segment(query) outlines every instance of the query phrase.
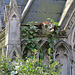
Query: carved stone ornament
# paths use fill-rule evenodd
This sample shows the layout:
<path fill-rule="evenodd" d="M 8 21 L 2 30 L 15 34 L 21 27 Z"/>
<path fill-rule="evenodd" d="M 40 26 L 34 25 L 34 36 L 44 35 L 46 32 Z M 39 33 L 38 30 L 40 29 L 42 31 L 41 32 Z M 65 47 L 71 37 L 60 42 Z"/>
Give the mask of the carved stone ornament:
<path fill-rule="evenodd" d="M 42 26 L 42 34 L 47 35 L 52 34 L 50 33 L 54 32 L 54 26 L 56 26 L 52 23 L 43 23 Z"/>

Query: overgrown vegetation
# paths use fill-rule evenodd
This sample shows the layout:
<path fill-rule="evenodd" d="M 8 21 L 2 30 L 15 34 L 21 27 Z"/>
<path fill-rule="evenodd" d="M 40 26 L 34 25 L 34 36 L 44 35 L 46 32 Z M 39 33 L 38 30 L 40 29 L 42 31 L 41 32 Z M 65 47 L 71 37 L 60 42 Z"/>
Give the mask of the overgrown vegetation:
<path fill-rule="evenodd" d="M 38 49 L 38 45 L 37 38 L 34 36 L 36 36 L 38 31 L 36 27 L 37 26 L 35 26 L 31 24 L 27 27 L 24 27 L 23 30 L 22 38 L 24 38 L 23 43 L 23 45 L 24 43 L 26 47 L 30 50 Z"/>
<path fill-rule="evenodd" d="M 32 54 L 33 58 L 30 58 L 26 57 L 26 60 L 22 60 L 16 57 L 16 62 L 13 66 L 12 60 L 11 62 L 11 59 L 9 59 L 7 60 L 4 56 L 0 58 L 0 74 L 7 75 L 16 75 L 14 74 L 21 75 L 60 75 L 61 71 L 59 67 L 57 69 L 57 67 L 59 63 L 57 61 L 53 61 L 54 44 L 56 40 L 57 41 L 58 40 L 55 36 L 59 34 L 58 30 L 57 32 L 57 27 L 58 23 L 53 21 L 54 20 L 47 19 L 49 20 L 53 23 L 55 24 L 55 28 L 54 32 L 49 35 L 47 41 L 48 39 L 49 44 L 49 48 L 47 52 L 49 53 L 47 53 L 48 55 L 48 61 L 47 59 L 48 63 L 47 65 L 45 64 L 44 63 L 44 59 L 43 61 L 44 57 L 43 59 L 44 54 L 43 53 L 42 48 L 39 47 L 36 36 L 37 36 L 37 34 L 38 30 L 36 26 L 32 25 L 29 21 L 30 25 L 28 27 L 24 27 L 23 30 L 22 39 L 23 37 L 23 42 L 22 42 L 26 47 L 28 50 L 32 51 Z M 40 50 L 40 54 L 38 55 L 40 55 L 40 59 L 35 57 L 37 56 L 36 55 L 38 50 Z M 36 23 L 35 21 L 34 23 Z"/>
<path fill-rule="evenodd" d="M 58 66 L 59 63 L 56 61 L 52 63 L 51 54 L 50 55 L 51 51 L 51 48 L 49 48 L 48 51 L 49 57 L 48 64 L 46 65 L 42 63 L 44 62 L 40 60 L 40 62 L 37 58 L 36 60 L 36 55 L 37 51 L 35 48 L 34 52 L 33 56 L 34 54 L 34 58 L 33 59 L 27 58 L 27 60 L 25 61 L 18 58 L 16 61 L 17 62 L 13 65 L 11 62 L 11 59 L 7 60 L 5 59 L 7 58 L 3 57 L 0 59 L 0 74 L 7 75 L 16 75 L 14 74 L 21 75 L 60 75 L 61 70 L 58 68 L 55 67 Z"/>
<path fill-rule="evenodd" d="M 22 44 L 25 45 L 26 49 L 26 50 L 30 50 L 31 51 L 35 49 L 40 50 L 40 57 L 42 60 L 44 56 L 42 48 L 41 49 L 39 45 L 38 44 L 36 35 L 37 37 L 38 33 L 38 28 L 33 24 L 37 23 L 33 21 L 34 22 L 28 22 L 28 25 L 30 26 L 26 26 L 23 28 L 23 32 L 21 38 L 22 36 L 23 40 Z M 57 36 L 56 38 L 55 36 L 59 34 L 59 31 L 57 29 L 58 23 L 56 22 L 53 21 L 55 20 L 48 18 L 47 21 L 51 22 L 55 25 L 54 30 L 54 32 L 49 35 L 48 34 L 48 39 L 47 40 L 49 44 L 48 48 L 51 48 L 52 53 L 51 51 L 52 55 L 54 51 L 54 42 L 58 40 Z M 26 51 L 25 53 L 27 53 Z M 41 35 L 42 35 L 42 34 L 41 33 Z"/>

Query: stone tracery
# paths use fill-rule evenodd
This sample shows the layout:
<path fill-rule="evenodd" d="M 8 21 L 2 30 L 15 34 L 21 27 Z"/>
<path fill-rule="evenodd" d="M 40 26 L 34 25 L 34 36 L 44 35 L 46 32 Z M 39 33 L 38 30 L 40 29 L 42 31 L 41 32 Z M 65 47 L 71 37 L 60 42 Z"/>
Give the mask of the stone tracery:
<path fill-rule="evenodd" d="M 71 50 L 67 44 L 63 41 L 59 41 L 57 45 L 56 46 L 55 56 L 55 60 L 59 61 L 60 66 L 62 64 L 64 65 L 60 68 L 63 69 L 64 69 L 61 73 L 61 75 L 70 75 L 71 72 L 70 69 L 66 69 L 71 66 L 67 64 L 70 64 L 72 59 L 70 58 L 72 58 L 71 55 Z"/>

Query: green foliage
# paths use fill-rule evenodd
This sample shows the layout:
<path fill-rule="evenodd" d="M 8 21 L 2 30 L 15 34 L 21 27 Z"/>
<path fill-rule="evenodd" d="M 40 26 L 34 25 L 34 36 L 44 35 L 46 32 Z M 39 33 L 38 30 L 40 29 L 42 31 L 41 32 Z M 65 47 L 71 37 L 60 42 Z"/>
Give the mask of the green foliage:
<path fill-rule="evenodd" d="M 51 22 L 55 24 L 55 28 L 56 28 L 53 33 L 51 33 L 48 37 L 48 39 L 47 39 L 49 43 L 48 56 L 48 61 L 47 59 L 48 63 L 46 66 L 43 62 L 44 62 L 44 60 L 40 60 L 43 59 L 44 59 L 44 54 L 42 50 L 38 45 L 37 38 L 36 38 L 38 30 L 37 30 L 36 26 L 35 26 L 30 23 L 37 23 L 35 22 L 28 22 L 29 24 L 28 28 L 27 26 L 23 28 L 23 32 L 22 36 L 24 40 L 23 43 L 28 49 L 32 51 L 33 58 L 27 58 L 29 57 L 25 58 L 28 60 L 24 61 L 26 60 L 20 60 L 19 58 L 15 58 L 17 59 L 15 64 L 14 65 L 11 63 L 11 59 L 6 60 L 6 58 L 4 56 L 0 58 L 0 73 L 6 75 L 7 72 L 7 75 L 11 75 L 11 72 L 14 72 L 18 74 L 16 75 L 60 75 L 61 70 L 58 68 L 57 70 L 56 65 L 57 67 L 59 63 L 57 61 L 53 61 L 54 46 L 56 40 L 57 42 L 58 38 L 54 37 L 60 33 L 58 32 L 57 27 L 58 23 L 51 19 L 51 20 L 50 19 L 49 17 L 48 20 L 50 20 Z M 39 56 L 41 57 L 39 58 L 41 59 L 38 59 L 36 58 L 36 55 L 38 50 L 40 50 Z"/>
<path fill-rule="evenodd" d="M 37 58 L 36 60 L 36 56 L 37 50 L 35 48 L 34 53 L 34 58 L 32 59 L 27 58 L 27 61 L 24 63 L 26 64 L 24 64 L 17 69 L 18 73 L 28 75 L 60 75 L 61 70 L 60 72 L 59 68 L 57 71 L 56 67 L 59 63 L 56 61 L 52 63 L 50 62 L 52 62 L 51 57 L 51 48 L 49 48 L 48 51 L 49 57 L 49 61 L 48 59 L 49 64 L 48 65 L 44 65 L 43 63 L 44 62 L 40 60 L 40 62 Z M 22 61 L 21 63 L 23 63 Z"/>
<path fill-rule="evenodd" d="M 40 55 L 39 53 L 40 59 L 44 59 L 44 55 L 43 50 L 38 46 L 37 37 L 36 39 L 37 33 L 38 31 L 36 26 L 32 25 L 37 22 L 31 21 L 33 22 L 28 22 L 29 27 L 24 27 L 24 31 L 23 29 L 24 33 L 22 35 L 24 39 L 24 41 L 23 42 L 28 49 L 28 50 L 32 50 L 31 51 L 35 49 L 41 50 L 40 51 Z M 52 52 L 51 51 L 52 55 L 54 51 L 54 42 L 59 40 L 55 37 L 55 36 L 59 34 L 59 31 L 57 29 L 58 23 L 53 20 L 54 19 L 47 18 L 47 21 L 50 21 L 55 24 L 55 27 L 54 32 L 53 32 L 49 35 L 47 41 L 48 39 L 49 44 L 49 48 L 51 48 Z M 53 56 L 52 57 L 53 59 Z"/>
<path fill-rule="evenodd" d="M 55 24 L 55 26 L 58 26 L 58 22 L 55 22 L 53 19 L 47 18 L 47 21 L 49 21 Z"/>
<path fill-rule="evenodd" d="M 2 63 L 0 63 L 0 73 L 4 74 L 5 75 L 6 75 L 7 72 L 7 75 L 11 75 L 11 73 L 13 70 L 15 74 L 16 73 L 18 75 L 60 75 L 61 70 L 58 69 L 60 68 L 56 69 L 56 67 L 59 63 L 56 61 L 55 60 L 52 64 L 51 53 L 51 48 L 49 48 L 48 51 L 49 56 L 48 65 L 45 65 L 42 60 L 38 61 L 40 60 L 36 58 L 37 51 L 35 48 L 33 51 L 34 55 L 33 59 L 27 58 L 27 60 L 25 61 L 18 58 L 17 59 L 15 64 L 13 65 L 12 66 L 11 59 L 7 60 L 6 59 L 5 57 L 2 57 L 0 61 L 0 62 L 4 62 Z"/>
<path fill-rule="evenodd" d="M 15 68 L 11 62 L 11 59 L 9 59 L 7 60 L 5 56 L 1 56 L 3 57 L 0 57 L 0 74 L 5 74 L 3 75 L 7 74 L 10 75 L 11 73 L 11 71 L 15 71 L 15 69 L 13 68 Z"/>
<path fill-rule="evenodd" d="M 55 32 L 53 32 L 49 35 L 47 41 L 48 39 L 49 44 L 49 48 L 51 48 L 51 52 L 52 56 L 51 56 L 53 60 L 53 55 L 55 48 L 54 44 L 55 46 L 55 42 L 59 41 L 57 40 L 59 39 L 55 36 L 59 35 L 59 31 L 57 30 L 58 26 L 57 28 L 58 24 L 58 22 L 56 22 L 52 19 L 49 20 L 53 23 L 54 23 L 55 26 L 54 31 Z"/>
<path fill-rule="evenodd" d="M 33 50 L 38 48 L 38 44 L 37 39 L 35 36 L 36 36 L 38 31 L 36 27 L 36 26 L 30 24 L 29 27 L 24 27 L 24 30 L 22 31 L 24 31 L 22 35 L 25 40 L 23 42 L 25 45 L 29 50 Z M 30 23 L 30 22 L 29 21 L 29 23 Z"/>

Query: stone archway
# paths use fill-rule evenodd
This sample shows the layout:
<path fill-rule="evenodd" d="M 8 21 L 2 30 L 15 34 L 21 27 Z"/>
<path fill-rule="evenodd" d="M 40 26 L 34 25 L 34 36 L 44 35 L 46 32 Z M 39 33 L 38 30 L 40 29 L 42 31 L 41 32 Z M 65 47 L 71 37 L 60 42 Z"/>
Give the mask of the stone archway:
<path fill-rule="evenodd" d="M 43 51 L 44 58 L 43 56 L 44 60 L 43 64 L 44 62 L 44 64 L 48 65 L 48 61 L 49 59 L 48 54 L 48 50 L 50 46 L 49 47 L 49 43 L 46 39 L 43 39 L 39 40 L 39 45 Z"/>
<path fill-rule="evenodd" d="M 67 43 L 61 40 L 61 41 L 58 42 L 56 46 L 55 56 L 55 60 L 56 60 L 59 62 L 59 66 L 63 64 L 63 66 L 61 66 L 61 71 L 62 69 L 61 75 L 71 75 L 71 63 L 72 59 L 71 55 L 72 55 L 71 49 Z"/>
<path fill-rule="evenodd" d="M 48 52 L 47 52 L 49 47 L 47 46 L 49 45 L 48 41 L 43 39 L 36 40 L 38 41 L 38 44 L 43 51 L 43 52 L 46 56 Z M 21 49 L 23 54 L 22 58 L 24 59 L 32 53 L 23 43 L 24 41 L 23 39 L 21 42 L 22 47 L 21 45 Z M 38 58 L 41 58 L 39 56 L 40 50 L 38 50 L 37 53 L 36 58 L 40 59 Z M 45 56 L 44 57 L 45 59 Z"/>
<path fill-rule="evenodd" d="M 68 57 L 65 47 L 62 45 L 58 47 L 56 52 L 56 56 L 55 57 L 58 62 L 59 60 L 59 64 L 62 65 L 63 64 L 63 66 L 61 68 L 61 70 L 63 70 L 61 73 L 61 75 L 67 75 L 67 70 L 68 64 L 67 66 L 68 61 Z M 66 53 L 66 54 L 65 55 L 65 53 Z"/>

